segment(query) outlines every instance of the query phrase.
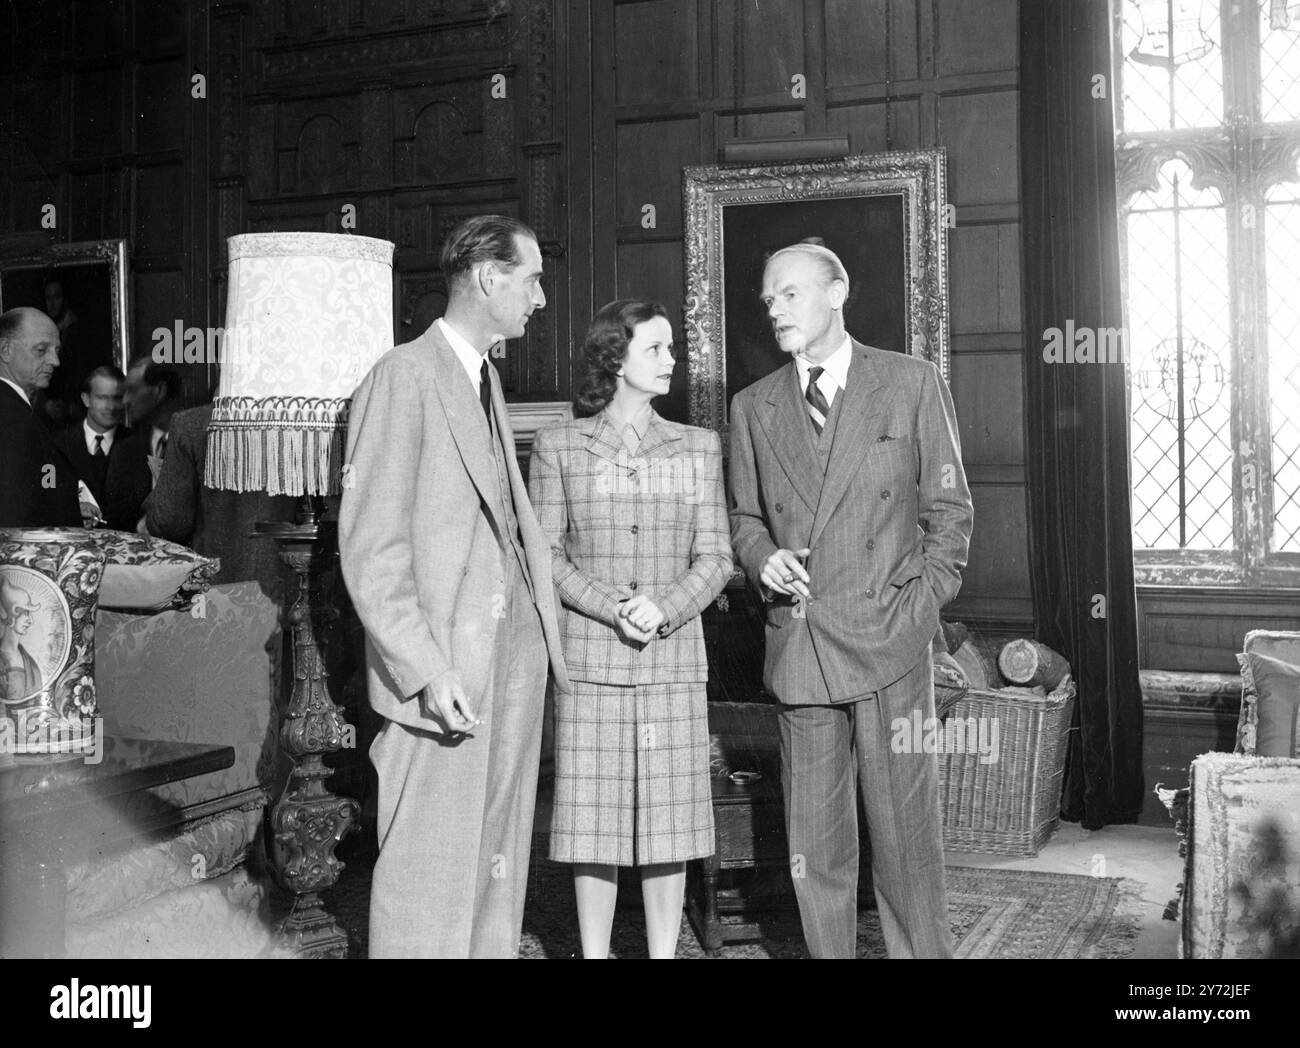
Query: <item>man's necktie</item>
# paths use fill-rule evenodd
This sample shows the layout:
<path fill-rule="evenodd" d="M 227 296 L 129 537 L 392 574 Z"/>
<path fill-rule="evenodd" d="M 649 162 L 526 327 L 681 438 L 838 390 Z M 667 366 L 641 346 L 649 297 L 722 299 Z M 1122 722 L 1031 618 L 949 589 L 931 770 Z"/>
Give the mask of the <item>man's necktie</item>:
<path fill-rule="evenodd" d="M 819 437 L 822 432 L 829 413 L 830 407 L 825 397 L 818 386 L 818 381 L 825 369 L 821 367 L 812 367 L 809 372 L 809 379 L 805 395 L 811 420 Z"/>
<path fill-rule="evenodd" d="M 103 447 L 103 435 L 96 435 L 94 439 L 95 441 L 95 448 L 93 454 L 94 458 L 102 458 L 107 457 Z"/>
<path fill-rule="evenodd" d="M 482 406 L 490 428 L 491 424 L 491 401 L 489 371 L 489 366 L 485 357 L 480 367 L 480 378 L 479 393 Z"/>

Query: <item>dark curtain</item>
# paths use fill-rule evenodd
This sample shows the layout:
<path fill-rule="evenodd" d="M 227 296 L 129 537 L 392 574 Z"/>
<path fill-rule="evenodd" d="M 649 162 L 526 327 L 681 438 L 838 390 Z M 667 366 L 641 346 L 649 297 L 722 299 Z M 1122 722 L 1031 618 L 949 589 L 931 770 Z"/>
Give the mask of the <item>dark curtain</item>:
<path fill-rule="evenodd" d="M 1071 664 L 1079 695 L 1065 776 L 1062 816 L 1089 829 L 1136 820 L 1143 801 L 1142 708 L 1138 672 L 1125 368 L 1117 363 L 1057 363 L 1044 360 L 1049 330 L 1119 329 L 1122 324 L 1115 175 L 1109 4 L 1103 0 L 1022 0 L 1020 7 L 1021 61 L 1020 124 L 1026 360 L 1026 436 L 1031 570 L 1037 639 L 1063 654 Z M 1096 98 L 1098 73 L 1104 77 L 1104 98 Z"/>

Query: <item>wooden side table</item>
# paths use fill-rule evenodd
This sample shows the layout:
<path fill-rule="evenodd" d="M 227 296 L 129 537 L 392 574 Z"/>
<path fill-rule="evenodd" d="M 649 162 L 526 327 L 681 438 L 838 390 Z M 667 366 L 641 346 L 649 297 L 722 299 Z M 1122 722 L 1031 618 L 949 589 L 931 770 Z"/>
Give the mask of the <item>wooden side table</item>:
<path fill-rule="evenodd" d="M 761 936 L 754 915 L 771 908 L 775 899 L 793 900 L 793 888 L 790 884 L 782 792 L 778 776 L 767 776 L 749 785 L 738 784 L 725 777 L 711 779 L 717 849 L 712 857 L 692 862 L 687 895 L 687 913 L 699 941 L 709 956 L 715 956 L 724 943 L 751 940 Z M 720 891 L 719 883 L 722 870 L 741 870 L 767 867 L 785 888 L 781 893 L 757 899 L 736 891 Z M 722 916 L 740 915 L 741 921 L 723 925 Z"/>

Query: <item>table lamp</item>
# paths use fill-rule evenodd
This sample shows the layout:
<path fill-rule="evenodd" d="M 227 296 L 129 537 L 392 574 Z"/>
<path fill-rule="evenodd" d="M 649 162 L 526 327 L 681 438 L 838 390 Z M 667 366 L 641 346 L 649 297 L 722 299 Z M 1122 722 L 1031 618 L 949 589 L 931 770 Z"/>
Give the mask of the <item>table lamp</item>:
<path fill-rule="evenodd" d="M 356 801 L 329 793 L 324 755 L 340 750 L 354 734 L 331 698 L 321 647 L 331 603 L 321 586 L 337 559 L 337 529 L 322 519 L 322 497 L 340 493 L 350 397 L 371 367 L 393 344 L 392 242 L 357 235 L 294 232 L 245 234 L 229 237 L 229 280 L 220 380 L 208 432 L 205 484 L 213 488 L 301 497 L 297 522 L 258 524 L 256 534 L 278 541 L 287 579 L 285 605 L 293 636 L 293 680 L 280 730 L 280 743 L 294 765 L 282 795 L 272 811 L 272 860 L 279 883 L 294 895 L 292 910 L 279 927 L 297 953 L 309 956 L 346 957 L 347 937 L 324 907 L 322 893 L 335 883 L 343 867 L 333 852 L 360 815 Z"/>

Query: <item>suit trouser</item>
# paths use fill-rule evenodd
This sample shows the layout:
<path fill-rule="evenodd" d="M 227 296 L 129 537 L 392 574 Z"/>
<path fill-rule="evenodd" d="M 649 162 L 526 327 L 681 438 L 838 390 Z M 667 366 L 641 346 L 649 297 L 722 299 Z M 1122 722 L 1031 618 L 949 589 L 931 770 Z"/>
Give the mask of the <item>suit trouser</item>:
<path fill-rule="evenodd" d="M 778 721 L 791 867 L 805 938 L 813 958 L 853 958 L 856 952 L 859 842 L 855 782 L 861 794 L 870 836 L 874 885 L 887 952 L 890 957 L 952 957 L 953 946 L 948 918 L 938 794 L 938 758 L 935 753 L 891 752 L 892 723 L 920 709 L 922 718 L 934 716 L 932 664 L 928 650 L 920 664 L 898 681 L 865 700 L 834 705 L 782 705 Z"/>
<path fill-rule="evenodd" d="M 388 720 L 369 751 L 379 778 L 378 812 L 379 856 L 374 869 L 370 909 L 370 957 L 514 957 L 518 952 L 531 849 L 548 656 L 539 617 L 517 567 L 506 590 L 510 595 L 492 648 L 482 656 L 493 659 L 487 687 L 476 712 L 483 723 L 458 742 Z"/>

